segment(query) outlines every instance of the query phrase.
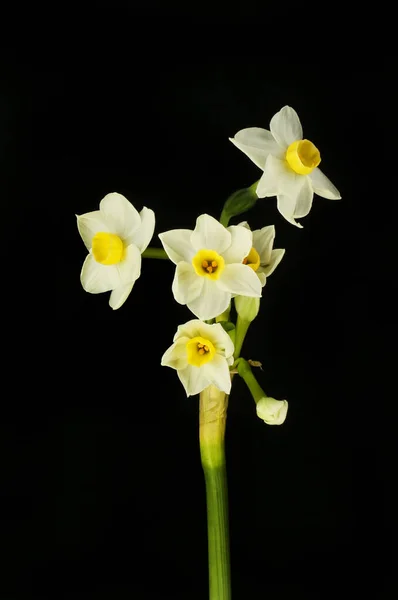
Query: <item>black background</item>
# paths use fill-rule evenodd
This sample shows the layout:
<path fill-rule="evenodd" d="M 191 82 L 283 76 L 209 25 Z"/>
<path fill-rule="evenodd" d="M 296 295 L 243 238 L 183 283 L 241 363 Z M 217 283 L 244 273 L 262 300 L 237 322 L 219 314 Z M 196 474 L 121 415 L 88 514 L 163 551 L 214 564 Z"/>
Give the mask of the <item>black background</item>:
<path fill-rule="evenodd" d="M 261 52 L 232 46 L 216 50 L 185 29 L 183 39 L 157 34 L 157 50 L 149 52 L 129 11 L 117 15 L 126 28 L 117 34 L 99 36 L 94 45 L 72 51 L 73 38 L 65 52 L 44 58 L 12 51 L 3 55 L 2 128 L 2 170 L 11 202 L 17 202 L 24 223 L 40 210 L 49 233 L 40 234 L 49 256 L 47 265 L 42 265 L 40 299 L 47 311 L 54 340 L 42 352 L 41 368 L 30 382 L 30 410 L 12 412 L 2 421 L 4 510 L 3 514 L 4 598 L 25 597 L 82 598 L 207 598 L 207 557 L 205 498 L 198 443 L 198 397 L 187 399 L 174 371 L 160 367 L 160 357 L 171 342 L 177 325 L 191 318 L 188 308 L 175 304 L 170 287 L 175 267 L 167 261 L 143 260 L 142 274 L 125 305 L 115 313 L 108 306 L 109 294 L 89 295 L 82 290 L 78 276 L 87 251 L 76 229 L 75 215 L 97 209 L 101 197 L 114 190 L 123 194 L 140 210 L 144 205 L 154 209 L 157 221 L 152 246 L 161 246 L 156 234 L 172 228 L 194 228 L 196 216 L 206 212 L 217 218 L 229 193 L 253 183 L 261 175 L 256 166 L 227 140 L 240 129 L 252 126 L 268 128 L 271 117 L 286 103 L 296 108 L 306 136 L 321 149 L 321 168 L 342 193 L 341 202 L 316 197 L 302 231 L 287 223 L 276 210 L 276 198 L 261 199 L 247 217 L 253 229 L 276 224 L 276 247 L 286 248 L 285 258 L 266 284 L 260 312 L 246 339 L 243 354 L 264 364 L 257 378 L 270 396 L 289 399 L 288 420 L 280 427 L 268 427 L 256 417 L 254 403 L 240 380 L 235 381 L 228 412 L 226 446 L 229 488 L 233 598 L 325 598 L 331 590 L 354 589 L 367 584 L 367 563 L 376 564 L 382 548 L 372 543 L 365 551 L 362 516 L 357 483 L 362 468 L 370 463 L 376 438 L 358 432 L 359 381 L 363 379 L 374 315 L 370 309 L 370 272 L 382 282 L 377 253 L 368 253 L 373 231 L 370 215 L 371 201 L 363 163 L 359 172 L 358 147 L 367 136 L 360 123 L 370 123 L 385 80 L 382 71 L 343 70 L 339 67 L 294 69 L 288 60 L 271 61 L 265 48 Z M 382 488 L 380 472 L 374 471 L 367 496 Z M 378 220 L 380 230 L 387 227 L 387 218 Z M 384 532 L 382 517 L 374 530 Z"/>

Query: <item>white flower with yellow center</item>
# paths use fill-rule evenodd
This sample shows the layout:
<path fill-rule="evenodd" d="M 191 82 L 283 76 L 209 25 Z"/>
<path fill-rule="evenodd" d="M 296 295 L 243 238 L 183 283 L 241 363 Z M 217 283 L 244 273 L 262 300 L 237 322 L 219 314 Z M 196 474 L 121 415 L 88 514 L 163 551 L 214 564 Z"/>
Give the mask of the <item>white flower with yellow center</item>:
<path fill-rule="evenodd" d="M 273 245 L 275 237 L 275 227 L 272 225 L 252 232 L 252 240 L 253 246 L 248 255 L 243 261 L 255 271 L 261 282 L 261 285 L 264 286 L 266 282 L 266 278 L 271 275 L 282 259 L 285 253 L 285 249 L 273 249 Z M 249 224 L 245 221 L 238 224 L 249 229 Z"/>
<path fill-rule="evenodd" d="M 154 211 L 145 207 L 139 213 L 125 197 L 117 193 L 110 193 L 101 200 L 99 210 L 77 216 L 77 224 L 79 232 L 89 252 L 81 271 L 81 282 L 85 291 L 96 294 L 111 291 L 109 303 L 114 310 L 120 308 L 127 298 L 140 275 L 141 265 L 141 254 L 147 247 L 153 235 L 155 223 Z"/>
<path fill-rule="evenodd" d="M 220 324 L 207 324 L 199 320 L 194 319 L 178 327 L 177 332 L 174 337 L 173 343 L 164 354 L 161 360 L 161 364 L 176 369 L 179 378 L 185 389 L 187 396 L 198 394 L 209 385 L 213 385 L 229 395 L 231 388 L 231 381 L 229 367 L 233 362 L 234 346 L 229 336 Z"/>
<path fill-rule="evenodd" d="M 287 221 L 299 227 L 303 227 L 294 219 L 306 216 L 311 209 L 314 192 L 320 196 L 333 200 L 341 198 L 339 191 L 323 173 L 318 167 L 321 160 L 320 152 L 312 142 L 303 138 L 302 126 L 295 110 L 289 106 L 285 106 L 272 117 L 270 124 L 270 131 L 256 127 L 240 130 L 230 141 L 247 155 L 264 172 L 258 183 L 256 191 L 259 198 L 277 196 L 277 208 Z"/>
<path fill-rule="evenodd" d="M 244 226 L 231 226 L 226 228 L 211 216 L 205 214 L 198 217 L 194 230 L 172 230 L 162 233 L 159 237 L 168 256 L 177 266 L 172 286 L 172 290 L 176 301 L 188 307 L 199 319 L 206 320 L 218 316 L 228 308 L 232 295 L 241 295 L 260 298 L 262 289 L 259 279 L 252 268 L 242 262 L 252 249 L 252 232 Z"/>

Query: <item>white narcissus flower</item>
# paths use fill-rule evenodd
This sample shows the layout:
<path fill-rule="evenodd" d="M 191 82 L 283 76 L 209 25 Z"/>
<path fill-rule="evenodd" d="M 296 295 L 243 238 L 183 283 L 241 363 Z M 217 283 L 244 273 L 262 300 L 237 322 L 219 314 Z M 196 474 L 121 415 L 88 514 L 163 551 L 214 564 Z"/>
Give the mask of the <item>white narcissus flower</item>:
<path fill-rule="evenodd" d="M 199 320 L 195 319 L 177 327 L 177 332 L 174 337 L 173 343 L 164 354 L 161 360 L 161 364 L 176 369 L 179 378 L 185 389 L 187 396 L 198 394 L 209 385 L 213 385 L 229 395 L 231 388 L 231 380 L 229 366 L 233 364 L 234 346 L 229 336 L 219 323 L 207 324 Z"/>
<path fill-rule="evenodd" d="M 145 207 L 139 213 L 125 197 L 117 193 L 109 193 L 100 201 L 99 210 L 76 216 L 78 230 L 89 252 L 81 271 L 81 282 L 85 291 L 96 294 L 111 291 L 109 305 L 114 309 L 120 308 L 127 298 L 140 275 L 141 267 L 141 254 L 147 247 L 153 235 L 155 224 L 154 211 Z"/>
<path fill-rule="evenodd" d="M 306 216 L 311 209 L 314 192 L 320 196 L 333 200 L 342 199 L 337 189 L 318 167 L 321 160 L 319 151 L 311 141 L 304 139 L 301 123 L 295 110 L 289 106 L 285 106 L 272 117 L 270 124 L 270 131 L 255 127 L 240 130 L 230 141 L 247 155 L 264 172 L 258 183 L 256 191 L 259 198 L 277 196 L 277 206 L 280 213 L 291 223 L 301 228 L 303 226 L 294 220 Z"/>
<path fill-rule="evenodd" d="M 251 267 L 255 271 L 261 282 L 262 287 L 266 284 L 266 278 L 273 273 L 285 254 L 285 249 L 273 249 L 273 245 L 275 237 L 275 226 L 271 225 L 252 232 L 252 240 L 253 246 L 248 255 L 244 260 L 244 263 Z M 249 224 L 245 221 L 238 224 L 249 229 Z"/>
<path fill-rule="evenodd" d="M 243 295 L 251 297 L 261 297 L 262 286 L 253 269 L 243 263 L 252 248 L 252 232 L 245 227 L 237 226 L 224 227 L 216 219 L 204 213 L 197 218 L 195 230 L 180 229 L 163 232 L 159 237 L 168 256 L 177 265 L 172 286 L 172 291 L 177 302 L 187 306 L 199 319 L 206 320 L 218 316 L 228 308 L 232 295 Z"/>
<path fill-rule="evenodd" d="M 257 416 L 261 419 L 266 423 L 270 425 L 280 425 L 285 421 L 288 409 L 288 403 L 285 399 L 280 401 L 270 397 L 264 397 L 257 402 L 256 407 Z"/>

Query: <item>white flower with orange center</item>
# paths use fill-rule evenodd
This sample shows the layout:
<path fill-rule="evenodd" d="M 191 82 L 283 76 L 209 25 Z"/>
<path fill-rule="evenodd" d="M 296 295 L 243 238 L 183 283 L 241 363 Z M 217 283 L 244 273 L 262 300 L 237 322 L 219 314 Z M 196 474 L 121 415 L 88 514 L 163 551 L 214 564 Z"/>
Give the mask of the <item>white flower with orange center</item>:
<path fill-rule="evenodd" d="M 178 376 L 185 389 L 187 396 L 198 394 L 209 385 L 213 385 L 229 395 L 231 388 L 231 380 L 229 366 L 233 364 L 234 345 L 229 336 L 220 324 L 207 324 L 199 320 L 195 319 L 177 327 L 177 332 L 174 337 L 173 343 L 164 354 L 161 360 L 161 364 L 177 370 Z"/>
<path fill-rule="evenodd" d="M 285 253 L 285 249 L 273 249 L 273 245 L 275 237 L 275 227 L 271 225 L 252 232 L 252 241 L 253 245 L 247 257 L 242 261 L 249 266 L 255 271 L 261 282 L 261 285 L 264 286 L 266 282 L 266 278 L 271 275 L 282 259 Z M 238 224 L 249 229 L 249 224 L 245 221 Z"/>
<path fill-rule="evenodd" d="M 172 289 L 176 301 L 188 307 L 199 319 L 206 320 L 218 316 L 228 308 L 232 295 L 243 295 L 253 297 L 261 297 L 262 286 L 254 270 L 242 262 L 252 249 L 252 232 L 245 227 L 237 226 L 224 227 L 216 219 L 206 214 L 197 217 L 195 230 L 171 230 L 158 235 L 171 261 L 177 264 Z"/>
<path fill-rule="evenodd" d="M 155 224 L 154 211 L 145 207 L 139 213 L 125 197 L 117 193 L 110 193 L 101 200 L 99 210 L 77 216 L 77 226 L 80 234 L 89 252 L 81 271 L 81 282 L 85 291 L 96 294 L 111 291 L 109 303 L 114 310 L 120 308 L 127 298 L 140 275 L 141 267 L 141 254 L 147 247 L 153 235 Z"/>
<path fill-rule="evenodd" d="M 285 106 L 272 117 L 270 124 L 270 131 L 254 127 L 241 130 L 230 140 L 252 160 L 264 172 L 258 183 L 256 191 L 259 198 L 277 196 L 277 208 L 287 221 L 299 227 L 303 226 L 294 220 L 306 216 L 311 210 L 314 192 L 320 196 L 333 200 L 342 199 L 337 189 L 318 167 L 321 161 L 320 152 L 312 142 L 303 138 L 302 126 L 295 110 L 289 106 Z"/>

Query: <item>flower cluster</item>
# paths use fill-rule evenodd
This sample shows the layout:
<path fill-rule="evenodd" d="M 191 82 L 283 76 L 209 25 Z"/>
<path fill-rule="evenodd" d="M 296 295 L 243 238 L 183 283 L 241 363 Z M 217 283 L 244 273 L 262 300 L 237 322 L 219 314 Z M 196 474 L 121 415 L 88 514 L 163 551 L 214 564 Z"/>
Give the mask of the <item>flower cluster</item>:
<path fill-rule="evenodd" d="M 272 225 L 252 231 L 246 221 L 230 226 L 223 224 L 207 213 L 197 217 L 195 229 L 175 229 L 158 234 L 165 253 L 176 266 L 172 289 L 175 300 L 189 309 L 196 318 L 178 327 L 172 344 L 163 355 L 161 364 L 175 369 L 188 397 L 197 394 L 212 384 L 227 395 L 231 389 L 231 370 L 238 361 L 241 342 L 234 344 L 234 325 L 228 321 L 232 299 L 244 331 L 258 313 L 260 299 L 267 280 L 283 258 L 285 249 L 273 249 L 276 228 Z M 241 130 L 230 140 L 264 171 L 256 187 L 257 197 L 277 196 L 278 211 L 292 224 L 302 227 L 296 220 L 307 215 L 311 209 L 314 193 L 329 199 L 340 199 L 339 192 L 319 169 L 320 152 L 312 142 L 303 138 L 302 128 L 297 114 L 290 106 L 285 106 L 271 119 L 270 130 L 251 128 Z M 155 216 L 152 210 L 145 207 L 139 213 L 125 197 L 117 193 L 110 193 L 101 200 L 99 210 L 77 216 L 77 226 L 88 252 L 81 271 L 81 282 L 85 291 L 95 294 L 110 291 L 109 305 L 117 310 L 124 304 L 141 272 L 141 256 L 147 248 L 153 236 L 155 225 Z M 281 424 L 286 418 L 287 402 L 267 397 L 261 390 L 259 399 L 255 397 L 258 416 L 269 424 Z"/>

